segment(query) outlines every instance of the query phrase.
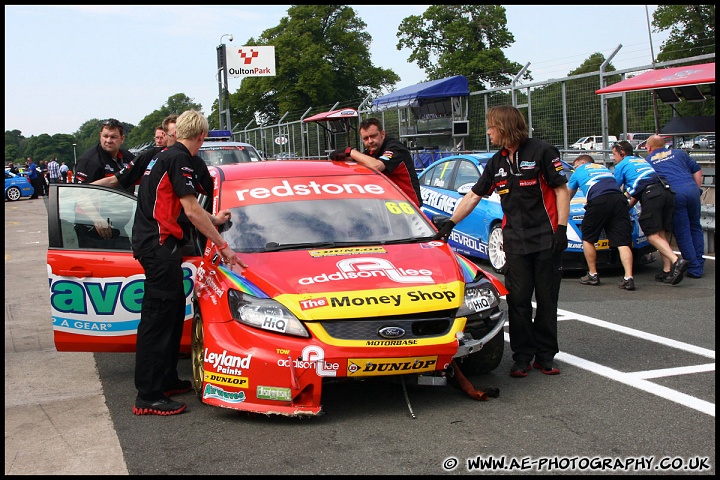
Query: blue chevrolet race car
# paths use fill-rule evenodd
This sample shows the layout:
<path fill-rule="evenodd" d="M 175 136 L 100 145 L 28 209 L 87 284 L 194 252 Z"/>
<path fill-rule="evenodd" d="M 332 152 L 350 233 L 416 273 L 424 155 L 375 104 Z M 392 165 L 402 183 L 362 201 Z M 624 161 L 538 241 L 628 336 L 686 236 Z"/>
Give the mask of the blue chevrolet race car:
<path fill-rule="evenodd" d="M 420 173 L 419 178 L 423 204 L 422 211 L 431 219 L 438 215 L 451 216 L 456 205 L 477 181 L 494 152 L 461 154 L 442 158 L 432 163 Z M 499 195 L 494 193 L 484 197 L 470 215 L 458 224 L 453 230 L 447 243 L 457 252 L 467 256 L 488 261 L 494 270 L 499 273 L 504 273 L 506 264 L 501 226 L 503 215 Z M 568 247 L 563 256 L 563 269 L 574 270 L 588 269 L 583 253 L 580 227 L 584 216 L 585 195 L 579 189 L 571 201 L 567 234 L 568 238 Z M 636 264 L 643 264 L 653 262 L 655 248 L 650 245 L 638 222 L 639 209 L 637 206 L 630 210 L 633 227 L 633 252 Z M 621 266 L 619 254 L 616 248 L 610 248 L 608 241 L 603 232 L 597 245 L 597 267 Z M 572 174 L 572 167 L 563 161 L 568 179 Z"/>

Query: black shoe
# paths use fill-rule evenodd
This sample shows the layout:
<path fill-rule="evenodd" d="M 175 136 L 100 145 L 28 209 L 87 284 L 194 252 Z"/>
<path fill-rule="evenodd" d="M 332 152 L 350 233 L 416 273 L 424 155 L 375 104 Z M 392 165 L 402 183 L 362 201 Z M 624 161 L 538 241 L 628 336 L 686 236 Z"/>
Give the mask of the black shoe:
<path fill-rule="evenodd" d="M 170 385 L 165 387 L 164 396 L 169 397 L 186 393 L 192 390 L 193 386 L 191 381 L 187 380 L 178 380 Z"/>
<path fill-rule="evenodd" d="M 661 270 L 661 272 L 657 274 L 656 273 L 655 280 L 658 282 L 666 283 L 670 283 L 672 278 L 672 273 L 670 272 L 666 272 Z"/>
<path fill-rule="evenodd" d="M 588 274 L 584 276 L 579 279 L 580 283 L 584 285 L 600 285 L 599 274 L 594 274 L 594 275 L 588 272 Z"/>
<path fill-rule="evenodd" d="M 631 277 L 627 279 L 627 280 L 623 278 L 619 284 L 619 288 L 629 290 L 631 291 L 636 289 L 633 277 Z"/>
<path fill-rule="evenodd" d="M 517 362 L 516 360 L 510 370 L 510 376 L 517 378 L 527 377 L 528 373 L 532 368 L 530 364 L 526 362 Z"/>
<path fill-rule="evenodd" d="M 153 401 L 144 400 L 137 396 L 133 410 L 134 415 L 159 415 L 164 416 L 173 415 L 181 413 L 186 409 L 187 405 L 184 403 L 174 401 L 166 397 Z"/>
<path fill-rule="evenodd" d="M 553 361 L 545 361 L 537 360 L 533 363 L 533 367 L 539 370 L 543 373 L 547 375 L 556 375 L 560 374 L 560 370 Z"/>
<path fill-rule="evenodd" d="M 679 257 L 678 259 L 673 265 L 671 270 L 672 276 L 670 284 L 677 285 L 682 281 L 683 277 L 689 266 L 689 262 Z"/>

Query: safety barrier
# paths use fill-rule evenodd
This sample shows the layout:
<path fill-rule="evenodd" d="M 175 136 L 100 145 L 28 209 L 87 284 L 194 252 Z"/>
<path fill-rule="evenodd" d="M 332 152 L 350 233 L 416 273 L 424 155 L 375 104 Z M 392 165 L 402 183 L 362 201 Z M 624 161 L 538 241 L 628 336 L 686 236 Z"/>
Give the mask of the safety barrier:
<path fill-rule="evenodd" d="M 704 253 L 709 254 L 715 254 L 715 205 L 709 204 L 703 204 L 701 208 L 701 225 L 703 230 L 704 242 Z"/>

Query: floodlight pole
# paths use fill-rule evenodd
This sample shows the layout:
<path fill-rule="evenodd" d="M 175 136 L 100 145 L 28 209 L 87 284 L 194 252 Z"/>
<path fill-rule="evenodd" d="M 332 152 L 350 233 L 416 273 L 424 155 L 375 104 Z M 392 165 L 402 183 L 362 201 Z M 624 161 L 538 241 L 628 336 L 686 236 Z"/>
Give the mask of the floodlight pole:
<path fill-rule="evenodd" d="M 653 105 L 655 128 L 655 132 L 653 133 L 659 134 L 660 130 L 659 124 L 658 97 L 656 89 L 653 89 Z M 651 57 L 651 62 L 654 70 L 655 68 L 655 60 L 652 40 L 651 31 L 651 25 L 648 7 L 649 6 L 645 5 L 646 15 L 650 47 Z"/>
<path fill-rule="evenodd" d="M 226 51 L 226 45 L 222 42 L 223 38 L 227 36 L 231 42 L 233 39 L 233 34 L 223 34 L 220 40 L 221 44 L 217 46 L 217 70 L 219 93 L 218 105 L 219 123 L 219 129 L 223 130 L 231 128 L 230 109 L 227 60 Z M 223 113 L 225 113 L 225 123 L 223 120 Z M 227 99 L 227 104 L 225 104 L 225 99 Z"/>

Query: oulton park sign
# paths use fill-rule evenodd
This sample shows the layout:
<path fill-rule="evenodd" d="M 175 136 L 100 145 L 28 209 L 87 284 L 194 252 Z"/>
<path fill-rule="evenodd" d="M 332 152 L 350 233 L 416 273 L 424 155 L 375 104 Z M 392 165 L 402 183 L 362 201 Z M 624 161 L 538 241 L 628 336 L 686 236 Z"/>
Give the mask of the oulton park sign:
<path fill-rule="evenodd" d="M 275 59 L 275 50 L 274 46 L 243 46 L 239 47 L 227 47 L 227 57 L 228 77 L 235 78 L 250 76 L 276 76 Z"/>

